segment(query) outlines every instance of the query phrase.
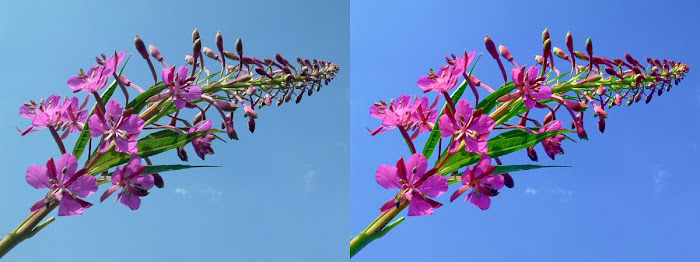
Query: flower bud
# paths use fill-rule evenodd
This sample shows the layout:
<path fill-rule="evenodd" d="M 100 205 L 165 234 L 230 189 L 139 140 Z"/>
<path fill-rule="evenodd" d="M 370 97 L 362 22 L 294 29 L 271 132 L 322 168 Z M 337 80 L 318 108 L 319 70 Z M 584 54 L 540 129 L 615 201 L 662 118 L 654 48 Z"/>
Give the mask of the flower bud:
<path fill-rule="evenodd" d="M 215 60 L 219 60 L 219 56 L 211 49 L 207 47 L 204 47 L 203 50 L 205 55 L 210 58 Z"/>
<path fill-rule="evenodd" d="M 255 129 L 255 122 L 254 118 L 249 118 L 248 124 L 250 132 L 253 133 L 254 133 Z"/>
<path fill-rule="evenodd" d="M 567 48 L 571 54 L 572 52 L 573 54 L 573 38 L 571 32 L 569 31 L 566 36 L 566 42 Z"/>
<path fill-rule="evenodd" d="M 603 86 L 601 86 L 596 90 L 596 94 L 599 95 L 603 95 L 605 94 L 607 89 Z"/>
<path fill-rule="evenodd" d="M 535 58 L 538 64 L 543 65 L 544 65 L 545 61 L 545 58 L 542 56 L 536 55 Z"/>
<path fill-rule="evenodd" d="M 506 47 L 502 45 L 499 45 L 499 49 L 500 53 L 507 61 L 511 62 L 513 61 L 513 57 L 512 55 Z"/>
<path fill-rule="evenodd" d="M 275 58 L 281 65 L 285 66 L 285 67 L 289 65 L 289 62 L 278 53 L 275 53 Z"/>
<path fill-rule="evenodd" d="M 163 61 L 163 57 L 162 56 L 158 49 L 154 46 L 153 45 L 149 45 L 149 49 L 151 56 L 157 60 L 158 62 L 162 62 Z"/>
<path fill-rule="evenodd" d="M 295 102 L 295 103 L 299 104 L 303 97 L 303 92 L 298 95 L 297 96 Z"/>
<path fill-rule="evenodd" d="M 542 33 L 542 39 L 543 43 L 548 39 L 550 39 L 550 35 L 547 28 L 545 28 L 545 29 Z"/>
<path fill-rule="evenodd" d="M 605 129 L 605 118 L 599 117 L 598 125 L 600 133 L 604 133 Z"/>
<path fill-rule="evenodd" d="M 551 53 L 551 39 L 546 39 L 546 40 L 543 45 L 543 55 L 545 58 L 545 59 L 549 58 L 549 57 Z"/>
<path fill-rule="evenodd" d="M 178 156 L 182 161 L 186 162 L 188 161 L 188 157 L 186 152 L 184 148 L 185 147 L 178 147 L 176 150 Z"/>
<path fill-rule="evenodd" d="M 594 105 L 594 109 L 595 115 L 596 115 L 603 118 L 608 118 L 607 113 L 602 107 L 595 104 Z"/>
<path fill-rule="evenodd" d="M 137 35 L 135 35 L 135 40 L 134 38 L 135 46 L 137 50 L 143 58 L 144 59 L 149 59 L 149 55 L 144 43 L 141 38 Z"/>
<path fill-rule="evenodd" d="M 509 188 L 513 188 L 514 186 L 514 181 L 512 177 L 509 173 L 505 173 L 501 175 L 504 177 L 504 182 L 505 186 Z"/>
<path fill-rule="evenodd" d="M 224 126 L 225 124 L 227 134 L 229 138 L 229 139 L 238 140 L 238 137 L 236 132 L 233 126 L 233 122 L 232 119 L 233 115 L 234 114 L 230 113 L 229 114 L 227 117 L 228 119 L 224 121 Z"/>
<path fill-rule="evenodd" d="M 271 105 L 271 101 L 272 97 L 269 93 L 265 95 L 265 101 L 264 99 L 265 105 L 269 106 Z"/>
<path fill-rule="evenodd" d="M 198 39 L 200 39 L 200 35 L 197 28 L 195 28 L 192 34 L 192 39 L 193 43 Z"/>
<path fill-rule="evenodd" d="M 236 42 L 236 50 L 238 54 L 239 57 L 241 57 L 243 53 L 243 49 L 242 42 L 241 38 L 239 37 Z"/>
<path fill-rule="evenodd" d="M 641 99 L 641 92 L 639 95 L 638 93 L 635 97 L 635 102 L 639 102 Z"/>
<path fill-rule="evenodd" d="M 620 104 L 621 106 L 621 96 L 618 92 L 618 94 L 616 94 L 614 99 L 614 103 L 619 106 Z"/>
<path fill-rule="evenodd" d="M 196 39 L 193 45 L 193 57 L 196 59 L 200 57 L 201 55 L 201 39 Z"/>
<path fill-rule="evenodd" d="M 588 38 L 586 42 L 586 50 L 589 56 L 592 56 L 593 50 L 592 42 L 591 38 Z"/>
<path fill-rule="evenodd" d="M 187 55 L 186 54 L 185 58 L 187 62 L 187 64 L 193 65 L 195 62 L 195 60 L 193 56 Z"/>
<path fill-rule="evenodd" d="M 582 53 L 578 51 L 574 51 L 574 56 L 575 54 L 576 58 L 587 61 L 589 60 L 589 57 Z"/>
<path fill-rule="evenodd" d="M 536 162 L 538 161 L 538 157 L 536 152 L 534 148 L 534 146 L 530 147 L 528 147 L 526 151 L 528 156 L 531 160 Z"/>
<path fill-rule="evenodd" d="M 164 186 L 164 181 L 162 177 L 159 173 L 155 173 L 150 175 L 152 175 L 153 176 L 154 180 L 154 185 L 159 188 L 163 188 Z"/>
<path fill-rule="evenodd" d="M 491 38 L 487 35 L 485 37 L 485 45 L 488 52 L 489 52 L 493 59 L 498 59 L 499 57 L 499 56 L 494 43 Z"/>
<path fill-rule="evenodd" d="M 217 48 L 221 54 L 222 52 L 223 54 L 223 48 L 224 50 L 223 43 L 223 39 L 222 35 L 220 31 L 218 31 L 216 35 L 216 39 L 215 41 Z"/>
<path fill-rule="evenodd" d="M 567 54 L 562 50 L 557 47 L 554 47 L 553 50 L 554 54 L 558 57 L 565 60 L 569 60 L 569 58 Z"/>
<path fill-rule="evenodd" d="M 651 100 L 653 96 L 653 92 L 649 94 L 648 94 L 645 100 L 645 103 L 648 104 Z"/>
<path fill-rule="evenodd" d="M 239 59 L 239 57 L 235 54 L 229 51 L 224 51 L 224 53 L 225 57 L 230 59 L 233 60 L 238 61 Z"/>

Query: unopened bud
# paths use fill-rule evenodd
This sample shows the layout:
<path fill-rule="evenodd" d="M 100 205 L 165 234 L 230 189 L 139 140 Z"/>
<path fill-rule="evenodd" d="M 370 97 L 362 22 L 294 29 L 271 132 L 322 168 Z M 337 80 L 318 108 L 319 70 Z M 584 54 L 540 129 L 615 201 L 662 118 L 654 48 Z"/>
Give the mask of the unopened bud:
<path fill-rule="evenodd" d="M 200 35 L 197 28 L 195 28 L 192 34 L 192 38 L 193 44 L 196 40 L 200 39 Z"/>
<path fill-rule="evenodd" d="M 494 43 L 491 38 L 487 35 L 485 37 L 485 45 L 487 50 L 493 58 L 494 59 L 498 59 L 499 57 L 499 56 Z"/>
<path fill-rule="evenodd" d="M 604 133 L 605 129 L 605 119 L 601 117 L 600 116 L 598 123 L 599 131 L 602 133 Z"/>
<path fill-rule="evenodd" d="M 536 152 L 534 148 L 534 146 L 530 147 L 528 147 L 526 151 L 528 156 L 531 160 L 536 162 L 538 161 L 538 157 Z"/>
<path fill-rule="evenodd" d="M 652 100 L 653 94 L 654 93 L 651 93 L 647 95 L 645 102 L 647 104 Z"/>
<path fill-rule="evenodd" d="M 545 58 L 542 56 L 536 55 L 535 58 L 538 64 L 543 65 L 544 65 L 545 61 Z"/>
<path fill-rule="evenodd" d="M 589 60 L 589 57 L 582 53 L 578 51 L 574 51 L 574 56 L 575 54 L 576 58 L 587 61 Z"/>
<path fill-rule="evenodd" d="M 551 39 L 546 39 L 546 40 L 543 45 L 543 56 L 548 59 L 551 53 Z"/>
<path fill-rule="evenodd" d="M 223 54 L 223 48 L 224 50 L 223 43 L 223 39 L 222 35 L 220 31 L 218 31 L 216 35 L 216 39 L 215 41 L 217 48 L 221 54 L 222 52 Z"/>
<path fill-rule="evenodd" d="M 243 52 L 243 49 L 242 42 L 241 38 L 238 38 L 236 42 L 236 50 L 237 52 L 239 57 L 242 56 Z"/>
<path fill-rule="evenodd" d="M 227 116 L 228 119 L 224 121 L 224 126 L 225 124 L 227 134 L 229 138 L 234 140 L 238 140 L 238 137 L 236 132 L 233 126 L 233 119 L 232 121 L 233 116 L 232 113 L 229 113 L 228 118 Z"/>
<path fill-rule="evenodd" d="M 588 38 L 586 42 L 586 50 L 589 56 L 592 56 L 593 51 L 593 47 L 591 38 Z"/>
<path fill-rule="evenodd" d="M 178 147 L 176 150 L 178 156 L 181 160 L 186 162 L 188 161 L 188 157 L 186 152 L 184 148 L 185 147 Z"/>
<path fill-rule="evenodd" d="M 303 92 L 298 95 L 297 96 L 295 102 L 295 103 L 299 104 L 303 97 Z"/>
<path fill-rule="evenodd" d="M 265 105 L 269 106 L 271 105 L 271 101 L 272 97 L 269 93 L 265 95 L 265 101 L 264 99 Z"/>
<path fill-rule="evenodd" d="M 285 97 L 285 102 L 289 102 L 290 101 L 292 97 L 291 92 L 289 95 L 288 93 Z"/>
<path fill-rule="evenodd" d="M 162 56 L 158 49 L 154 46 L 153 45 L 149 45 L 149 49 L 151 56 L 157 60 L 158 62 L 162 62 L 163 61 L 163 57 Z"/>
<path fill-rule="evenodd" d="M 145 59 L 149 59 L 149 55 L 144 43 L 141 38 L 137 35 L 135 35 L 135 39 L 134 39 L 136 50 L 140 53 L 144 60 Z"/>
<path fill-rule="evenodd" d="M 569 60 L 569 58 L 567 54 L 562 50 L 557 47 L 554 47 L 553 50 L 554 54 L 558 57 L 565 60 Z"/>
<path fill-rule="evenodd" d="M 550 111 L 545 117 L 543 121 L 544 126 L 545 125 L 552 121 L 554 117 L 554 115 L 552 111 Z"/>
<path fill-rule="evenodd" d="M 542 33 L 542 39 L 543 43 L 548 39 L 550 39 L 550 35 L 547 28 L 545 28 L 545 29 Z"/>
<path fill-rule="evenodd" d="M 509 51 L 505 46 L 501 45 L 499 45 L 499 49 L 500 53 L 507 61 L 512 62 L 513 58 L 512 54 Z"/>
<path fill-rule="evenodd" d="M 164 186 L 164 181 L 162 177 L 159 173 L 155 173 L 150 175 L 152 175 L 153 176 L 154 180 L 154 185 L 159 188 L 163 188 Z"/>
<path fill-rule="evenodd" d="M 595 115 L 596 115 L 603 118 L 607 118 L 607 112 L 600 106 L 594 104 L 594 111 Z"/>
<path fill-rule="evenodd" d="M 606 88 L 604 86 L 600 86 L 596 91 L 596 94 L 599 95 L 604 95 L 606 92 Z"/>
<path fill-rule="evenodd" d="M 509 188 L 513 188 L 514 186 L 514 181 L 512 177 L 509 173 L 506 173 L 501 175 L 504 177 L 504 185 Z"/>
<path fill-rule="evenodd" d="M 193 57 L 195 58 L 199 58 L 201 55 L 201 39 L 196 39 L 193 45 Z"/>
<path fill-rule="evenodd" d="M 569 31 L 566 36 L 566 44 L 569 51 L 569 52 L 573 52 L 573 38 L 571 32 Z"/>
<path fill-rule="evenodd" d="M 233 60 L 238 61 L 239 59 L 239 57 L 235 54 L 229 51 L 225 51 L 223 52 L 225 56 L 225 57 L 230 59 Z"/>
<path fill-rule="evenodd" d="M 616 94 L 614 99 L 614 103 L 619 106 L 620 104 L 621 106 L 621 96 L 620 94 Z"/>
<path fill-rule="evenodd" d="M 250 132 L 253 133 L 254 133 L 255 129 L 255 122 L 254 118 L 249 118 L 248 124 Z"/>
<path fill-rule="evenodd" d="M 187 64 L 193 65 L 195 62 L 195 60 L 193 56 L 187 55 L 185 57 Z"/>
<path fill-rule="evenodd" d="M 250 96 L 250 95 L 254 95 L 255 94 L 257 90 L 256 88 L 251 86 L 252 87 L 250 87 L 246 90 L 246 94 Z"/>
<path fill-rule="evenodd" d="M 641 99 L 641 92 L 639 95 L 638 93 L 635 97 L 635 102 L 639 102 Z"/>
<path fill-rule="evenodd" d="M 280 64 L 284 66 L 288 66 L 289 64 L 289 62 L 278 53 L 275 53 L 275 58 Z"/>
<path fill-rule="evenodd" d="M 211 49 L 207 47 L 204 47 L 203 50 L 205 55 L 210 58 L 215 60 L 219 60 L 219 56 Z"/>

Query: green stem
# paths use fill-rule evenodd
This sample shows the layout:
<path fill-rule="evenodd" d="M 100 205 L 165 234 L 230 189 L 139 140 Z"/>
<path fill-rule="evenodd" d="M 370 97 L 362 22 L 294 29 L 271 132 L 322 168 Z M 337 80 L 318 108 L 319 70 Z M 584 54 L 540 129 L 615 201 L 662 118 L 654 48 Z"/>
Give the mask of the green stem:
<path fill-rule="evenodd" d="M 350 243 L 350 256 L 351 258 L 361 250 L 367 245 L 373 241 L 381 237 L 386 234 L 385 227 L 404 209 L 408 206 L 409 202 L 407 201 L 402 201 L 399 206 L 400 207 L 395 207 L 388 211 L 384 212 L 376 219 L 364 230 L 352 239 Z"/>
<path fill-rule="evenodd" d="M 21 225 L 0 241 L 0 258 L 1 258 L 21 242 L 31 237 L 54 220 L 51 218 L 40 225 L 39 224 L 50 212 L 58 206 L 59 202 L 54 201 L 49 204 L 49 206 L 31 214 L 20 224 Z"/>

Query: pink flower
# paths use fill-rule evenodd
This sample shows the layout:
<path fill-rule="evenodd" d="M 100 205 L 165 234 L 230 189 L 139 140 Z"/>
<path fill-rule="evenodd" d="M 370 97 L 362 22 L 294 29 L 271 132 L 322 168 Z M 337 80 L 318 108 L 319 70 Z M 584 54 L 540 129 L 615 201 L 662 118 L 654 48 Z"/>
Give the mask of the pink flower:
<path fill-rule="evenodd" d="M 491 202 L 490 198 L 499 194 L 498 189 L 500 189 L 504 186 L 505 180 L 503 175 L 497 174 L 492 174 L 496 167 L 497 166 L 491 166 L 491 159 L 488 155 L 483 155 L 475 167 L 468 167 L 461 179 L 463 186 L 454 193 L 451 197 L 451 201 L 453 201 L 466 191 L 472 189 L 465 199 L 465 202 L 470 199 L 472 204 L 483 210 L 487 210 L 490 206 Z"/>
<path fill-rule="evenodd" d="M 552 92 L 551 87 L 541 84 L 542 80 L 539 77 L 539 69 L 532 65 L 525 74 L 525 66 L 512 69 L 512 78 L 514 83 L 518 89 L 517 93 L 510 94 L 500 98 L 498 101 L 503 102 L 511 100 L 518 97 L 522 97 L 524 103 L 529 110 L 535 107 L 537 101 L 551 98 Z"/>
<path fill-rule="evenodd" d="M 417 137 L 418 134 L 433 130 L 435 123 L 437 119 L 438 112 L 434 109 L 435 105 L 430 106 L 429 102 L 427 97 L 423 97 L 419 100 L 416 100 L 413 105 L 414 110 L 411 115 L 410 121 L 412 125 L 416 130 L 412 137 L 413 138 Z"/>
<path fill-rule="evenodd" d="M 60 118 L 61 124 L 63 128 L 65 128 L 67 133 L 63 136 L 67 136 L 68 133 L 72 133 L 83 130 L 87 117 L 88 112 L 85 110 L 86 102 L 79 106 L 79 101 L 77 97 L 73 97 L 69 100 L 66 100 L 63 106 L 64 110 Z"/>
<path fill-rule="evenodd" d="M 77 158 L 71 154 L 68 153 L 61 156 L 55 164 L 53 158 L 48 160 L 46 166 L 32 165 L 28 168 L 25 176 L 28 184 L 37 189 L 41 189 L 46 188 L 50 189 L 49 193 L 46 198 L 38 201 L 30 208 L 30 212 L 35 212 L 48 205 L 54 198 L 60 202 L 58 216 L 66 216 L 79 215 L 83 213 L 83 208 L 89 208 L 92 204 L 77 197 L 86 198 L 95 192 L 98 187 L 96 178 L 85 173 L 85 168 L 76 172 L 77 166 Z"/>
<path fill-rule="evenodd" d="M 172 96 L 173 102 L 178 109 L 181 109 L 188 105 L 189 105 L 188 101 L 201 98 L 202 92 L 201 88 L 190 83 L 195 79 L 189 77 L 189 69 L 185 66 L 181 66 L 175 74 L 175 66 L 162 69 L 162 76 L 163 82 L 168 88 L 168 92 L 154 96 L 148 99 L 149 102 L 159 101 Z"/>
<path fill-rule="evenodd" d="M 563 133 L 555 136 L 546 138 L 542 142 L 543 147 L 547 155 L 553 160 L 555 159 L 555 155 L 559 154 L 563 154 L 564 152 L 561 146 L 561 142 L 564 137 Z M 540 133 L 544 133 L 544 132 L 560 130 L 562 125 L 562 120 L 555 120 L 557 121 L 552 121 L 548 123 L 537 132 Z"/>
<path fill-rule="evenodd" d="M 106 152 L 107 148 L 111 141 L 114 141 L 116 145 L 116 151 L 131 154 L 137 153 L 138 147 L 136 139 L 144 127 L 145 123 L 138 115 L 131 114 L 131 110 L 124 111 L 122 106 L 115 100 L 110 100 L 107 105 L 106 111 L 104 114 L 97 108 L 95 113 L 90 117 L 89 122 L 90 132 L 93 137 L 105 135 L 99 147 L 99 152 L 102 153 Z"/>
<path fill-rule="evenodd" d="M 147 166 L 141 166 L 141 158 L 135 155 L 133 155 L 126 166 L 122 167 L 117 167 L 111 179 L 113 186 L 103 193 L 99 201 L 103 201 L 116 191 L 121 188 L 122 190 L 115 199 L 115 202 L 121 199 L 121 203 L 133 210 L 137 210 L 140 206 L 141 201 L 140 198 L 149 194 L 148 190 L 154 186 L 154 177 L 149 174 L 141 174 L 146 167 Z"/>
<path fill-rule="evenodd" d="M 20 133 L 23 135 L 35 132 L 44 128 L 58 124 L 61 118 L 61 113 L 64 109 L 64 105 L 61 105 L 61 97 L 57 95 L 50 95 L 46 100 L 42 100 L 38 103 L 31 101 L 31 103 L 26 103 L 20 107 L 20 114 L 21 116 L 32 120 L 32 125 Z"/>
<path fill-rule="evenodd" d="M 210 154 L 215 154 L 211 147 L 211 143 L 215 135 L 210 134 L 203 137 L 196 138 L 191 142 L 194 148 L 197 155 L 203 160 L 205 159 L 205 155 Z M 192 133 L 202 131 L 206 131 L 211 129 L 212 123 L 210 119 L 206 121 L 198 123 L 187 132 Z"/>
<path fill-rule="evenodd" d="M 388 105 L 383 101 L 380 103 L 375 103 L 370 109 L 370 116 L 377 118 L 382 119 L 382 125 L 377 129 L 371 132 L 373 134 L 382 133 L 400 126 L 404 126 L 408 125 L 411 118 L 412 113 L 419 104 L 411 104 L 411 97 L 407 95 L 400 95 L 396 100 L 392 100 Z"/>
<path fill-rule="evenodd" d="M 441 93 L 449 91 L 456 86 L 458 80 L 464 73 L 467 67 L 474 57 L 476 52 L 473 51 L 467 55 L 466 50 L 464 55 L 454 61 L 448 60 L 448 64 L 440 68 L 436 75 L 432 72 L 427 76 L 420 77 L 417 82 L 418 86 L 423 89 L 423 92 L 436 91 Z"/>
<path fill-rule="evenodd" d="M 82 72 L 77 76 L 70 77 L 67 83 L 70 88 L 72 88 L 74 93 L 81 91 L 96 92 L 105 87 L 108 80 L 113 74 L 127 52 L 123 51 L 116 56 L 113 56 L 98 65 L 91 67 L 86 74 Z"/>
<path fill-rule="evenodd" d="M 454 136 L 453 140 L 450 144 L 449 149 L 449 153 L 455 153 L 462 141 L 465 143 L 465 151 L 470 152 L 474 152 L 480 154 L 486 154 L 488 151 L 488 145 L 486 140 L 496 123 L 487 115 L 481 114 L 481 110 L 474 111 L 471 105 L 465 100 L 461 99 L 458 102 L 455 114 L 452 120 L 448 114 L 443 114 L 439 120 L 439 126 L 442 137 L 450 136 Z"/>
<path fill-rule="evenodd" d="M 380 210 L 384 212 L 396 205 L 404 198 L 410 202 L 408 215 L 412 216 L 429 215 L 433 213 L 433 209 L 443 205 L 427 197 L 435 198 L 441 195 L 446 191 L 448 187 L 446 178 L 435 173 L 435 168 L 426 172 L 427 166 L 427 158 L 421 154 L 418 153 L 411 156 L 406 164 L 402 158 L 397 162 L 396 166 L 382 165 L 379 167 L 375 176 L 378 183 L 383 187 L 387 189 L 392 189 L 396 188 L 400 189 L 397 198 L 390 200 L 383 205 Z"/>

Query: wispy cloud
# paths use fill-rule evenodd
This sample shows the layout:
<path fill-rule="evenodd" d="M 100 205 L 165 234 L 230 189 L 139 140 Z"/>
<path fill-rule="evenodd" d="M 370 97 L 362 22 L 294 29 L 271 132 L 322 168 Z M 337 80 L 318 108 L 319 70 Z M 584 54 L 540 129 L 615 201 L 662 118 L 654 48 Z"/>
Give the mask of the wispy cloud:
<path fill-rule="evenodd" d="M 537 194 L 537 190 L 533 188 L 528 187 L 528 188 L 525 189 L 525 192 L 526 194 L 535 195 Z"/>
<path fill-rule="evenodd" d="M 188 190 L 181 188 L 176 188 L 175 191 L 176 194 L 184 195 L 183 196 L 188 194 L 189 193 Z"/>
<path fill-rule="evenodd" d="M 303 178 L 304 179 L 304 183 L 305 191 L 308 193 L 313 191 L 315 187 L 315 183 L 314 179 L 316 175 L 316 174 L 315 170 L 311 169 L 312 170 L 307 171 Z"/>
<path fill-rule="evenodd" d="M 664 186 L 664 181 L 670 174 L 663 170 L 658 170 L 656 174 L 653 176 L 654 186 L 654 191 L 656 192 L 660 192 L 663 190 Z"/>
<path fill-rule="evenodd" d="M 208 187 L 202 190 L 201 189 L 201 193 L 210 197 L 209 200 L 220 200 L 222 196 L 223 192 L 223 191 L 216 189 L 215 189 L 211 187 Z"/>
<path fill-rule="evenodd" d="M 559 195 L 560 198 L 558 199 L 562 202 L 565 202 L 571 199 L 573 194 L 573 191 L 567 189 L 561 188 L 556 188 L 550 192 Z"/>

